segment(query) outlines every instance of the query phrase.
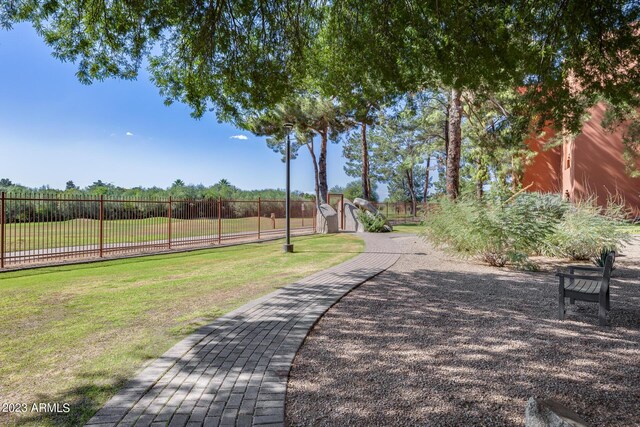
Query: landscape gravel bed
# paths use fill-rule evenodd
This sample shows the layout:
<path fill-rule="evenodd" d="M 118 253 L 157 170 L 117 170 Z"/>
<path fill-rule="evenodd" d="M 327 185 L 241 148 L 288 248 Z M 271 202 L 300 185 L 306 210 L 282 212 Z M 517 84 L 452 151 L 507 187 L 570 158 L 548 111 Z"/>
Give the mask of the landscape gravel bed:
<path fill-rule="evenodd" d="M 407 251 L 393 267 L 353 291 L 327 312 L 314 328 L 296 356 L 287 387 L 286 414 L 288 425 L 340 426 L 383 425 L 466 426 L 470 425 L 507 426 L 523 425 L 525 403 L 530 396 L 556 399 L 573 410 L 593 426 L 640 426 L 640 242 L 637 238 L 617 260 L 611 291 L 610 327 L 598 327 L 596 304 L 577 302 L 575 306 L 568 306 L 566 321 L 558 321 L 557 280 L 552 271 L 525 272 L 489 267 L 467 260 L 457 259 L 416 238 L 406 239 Z"/>

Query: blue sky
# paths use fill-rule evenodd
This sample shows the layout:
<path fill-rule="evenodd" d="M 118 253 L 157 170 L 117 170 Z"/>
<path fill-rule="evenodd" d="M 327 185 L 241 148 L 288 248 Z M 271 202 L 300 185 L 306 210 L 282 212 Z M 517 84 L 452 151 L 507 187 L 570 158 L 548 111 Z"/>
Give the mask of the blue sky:
<path fill-rule="evenodd" d="M 178 103 L 166 108 L 156 87 L 149 81 L 146 70 L 142 70 L 137 81 L 108 80 L 87 86 L 79 83 L 75 76 L 75 64 L 61 62 L 51 56 L 51 51 L 28 25 L 21 24 L 8 31 L 0 30 L 0 176 L 28 186 L 49 185 L 54 188 L 64 188 L 66 181 L 71 180 L 83 187 L 99 179 L 124 187 L 143 186 L 168 187 L 177 177 L 189 183 L 210 185 L 224 178 L 242 189 L 284 188 L 284 165 L 279 154 L 268 149 L 264 139 L 240 130 L 229 124 L 218 124 L 213 113 L 199 120 L 191 118 L 187 107 Z M 292 162 L 292 188 L 313 193 L 314 182 L 309 154 L 301 151 L 300 157 Z M 344 174 L 340 146 L 331 144 L 329 148 L 328 165 L 329 186 L 343 185 L 352 179 Z M 231 138 L 243 134 L 247 139 Z"/>

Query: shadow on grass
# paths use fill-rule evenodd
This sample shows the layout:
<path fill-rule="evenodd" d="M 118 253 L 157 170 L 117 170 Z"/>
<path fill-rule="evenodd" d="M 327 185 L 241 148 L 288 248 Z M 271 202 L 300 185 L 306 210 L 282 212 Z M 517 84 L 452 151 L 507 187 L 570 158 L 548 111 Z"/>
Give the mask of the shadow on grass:
<path fill-rule="evenodd" d="M 28 407 L 42 403 L 57 404 L 57 408 L 50 407 L 52 412 L 43 411 L 29 412 L 12 420 L 15 426 L 58 426 L 71 427 L 84 425 L 99 408 L 113 395 L 127 383 L 128 379 L 121 377 L 113 377 L 113 374 L 105 371 L 79 375 L 81 385 L 68 389 L 61 393 L 54 395 L 43 392 L 38 393 L 35 400 L 29 403 Z M 68 404 L 69 411 L 65 413 L 63 404 Z"/>
<path fill-rule="evenodd" d="M 225 316 L 201 328 L 153 362 L 139 375 L 128 381 L 119 377 L 109 377 L 109 372 L 91 372 L 80 377 L 80 385 L 56 396 L 44 392 L 37 398 L 49 402 L 71 403 L 70 414 L 34 414 L 20 419 L 20 425 L 79 425 L 87 421 L 95 413 L 94 423 L 108 425 L 122 421 L 135 422 L 140 416 L 149 421 L 158 420 L 169 422 L 178 415 L 190 414 L 196 401 L 200 407 L 213 411 L 233 393 L 234 399 L 251 386 L 257 394 L 258 399 L 284 402 L 288 371 L 296 351 L 315 322 L 335 301 L 354 286 L 381 271 L 382 267 L 376 264 L 369 267 L 363 263 L 356 271 L 339 270 L 327 278 L 320 274 L 278 291 L 276 299 L 272 295 L 231 315 Z M 374 260 L 389 259 L 384 254 Z M 115 397 L 102 404 L 115 392 Z M 243 380 L 244 386 L 236 385 Z"/>

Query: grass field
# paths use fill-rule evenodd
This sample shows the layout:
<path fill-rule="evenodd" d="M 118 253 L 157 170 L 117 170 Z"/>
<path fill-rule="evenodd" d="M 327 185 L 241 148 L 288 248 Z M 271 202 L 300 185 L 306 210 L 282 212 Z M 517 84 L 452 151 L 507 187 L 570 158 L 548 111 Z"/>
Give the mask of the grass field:
<path fill-rule="evenodd" d="M 91 219 L 76 219 L 67 221 L 53 222 L 7 224 L 5 232 L 7 240 L 5 244 L 6 252 L 11 252 L 72 246 L 95 245 L 99 244 L 99 221 Z M 163 217 L 142 219 L 110 220 L 104 221 L 103 244 L 126 243 L 135 243 L 151 241 L 166 240 L 168 235 L 168 219 Z M 212 236 L 218 234 L 218 219 L 172 219 L 172 239 L 176 239 L 201 236 Z M 258 232 L 258 217 L 247 217 L 249 218 L 221 219 L 221 234 L 252 232 Z M 311 227 L 313 223 L 313 218 L 292 218 L 291 223 L 292 228 Z M 267 232 L 274 229 L 274 223 L 270 218 L 260 217 L 260 227 L 262 231 Z M 275 223 L 275 229 L 285 229 L 285 218 L 276 218 Z"/>
<path fill-rule="evenodd" d="M 364 243 L 354 235 L 313 236 L 294 238 L 296 254 L 282 254 L 281 241 L 205 250 L 188 253 L 163 255 L 82 265 L 66 266 L 0 274 L 0 401 L 17 403 L 50 402 L 71 403 L 71 413 L 62 416 L 12 417 L 0 412 L 0 424 L 37 426 L 82 424 L 146 362 L 157 357 L 190 332 L 245 303 L 297 279 L 341 262 L 361 252 Z"/>
<path fill-rule="evenodd" d="M 402 224 L 394 225 L 393 227 L 393 232 L 418 234 L 422 231 L 424 227 L 423 227 L 418 223 L 407 223 L 406 224 Z"/>

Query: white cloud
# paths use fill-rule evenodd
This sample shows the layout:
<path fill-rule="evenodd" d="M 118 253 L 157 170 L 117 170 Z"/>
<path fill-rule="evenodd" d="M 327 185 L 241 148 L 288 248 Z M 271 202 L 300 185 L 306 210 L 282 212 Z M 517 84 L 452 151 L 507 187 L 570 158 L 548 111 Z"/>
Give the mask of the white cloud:
<path fill-rule="evenodd" d="M 133 136 L 133 133 L 129 132 L 126 132 L 126 136 Z"/>
<path fill-rule="evenodd" d="M 247 140 L 248 138 L 247 136 L 242 134 L 237 134 L 239 135 L 234 135 L 230 137 L 230 139 Z"/>

